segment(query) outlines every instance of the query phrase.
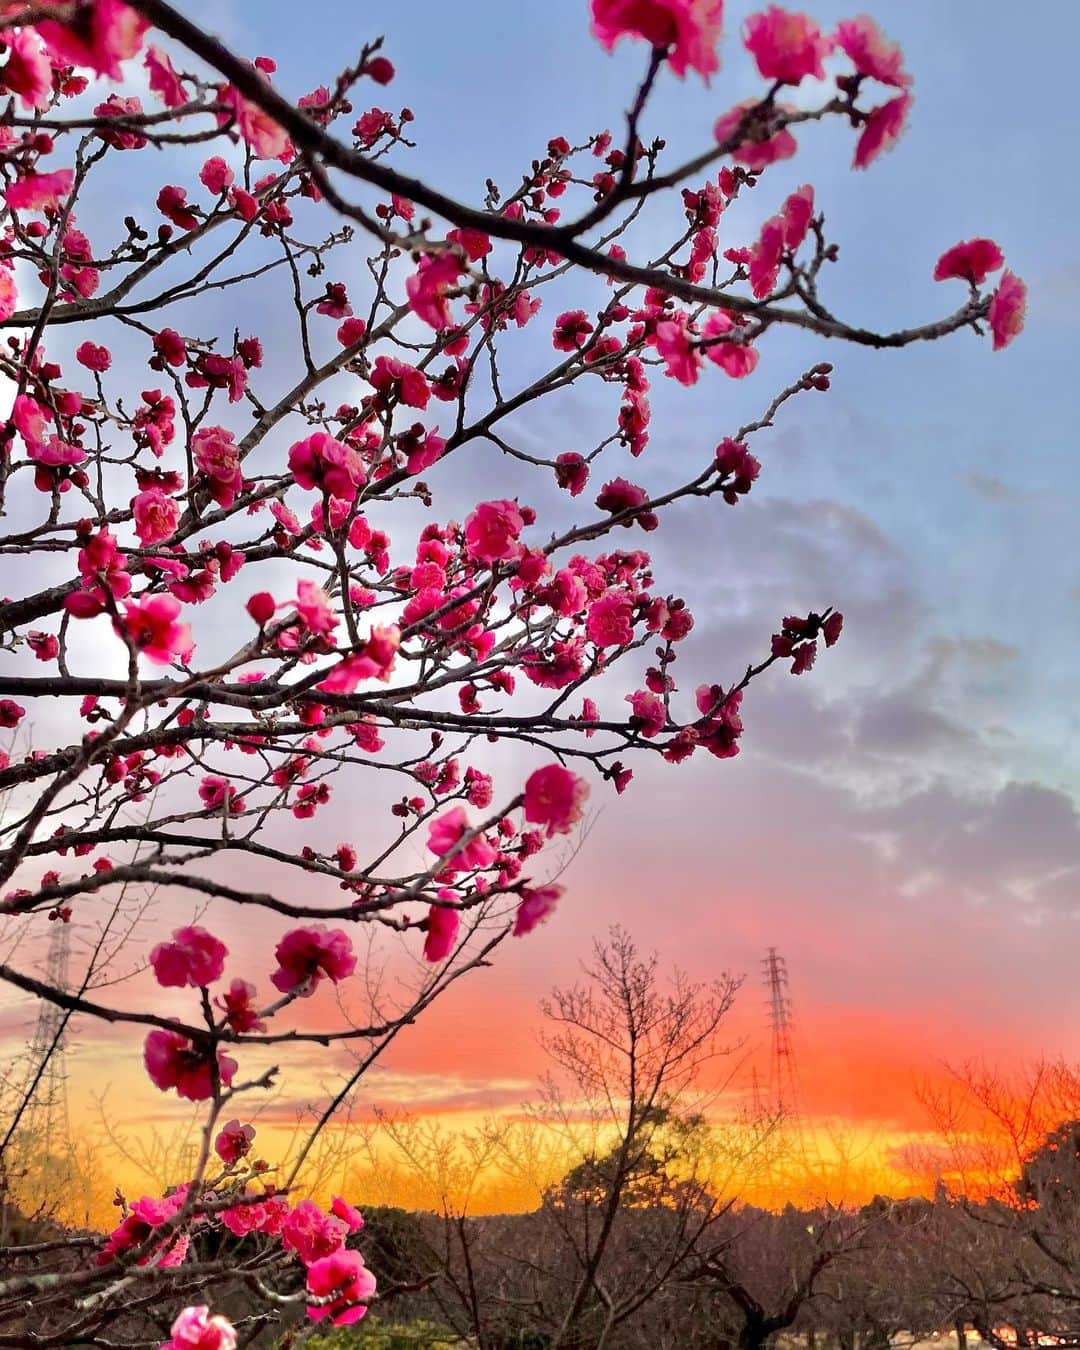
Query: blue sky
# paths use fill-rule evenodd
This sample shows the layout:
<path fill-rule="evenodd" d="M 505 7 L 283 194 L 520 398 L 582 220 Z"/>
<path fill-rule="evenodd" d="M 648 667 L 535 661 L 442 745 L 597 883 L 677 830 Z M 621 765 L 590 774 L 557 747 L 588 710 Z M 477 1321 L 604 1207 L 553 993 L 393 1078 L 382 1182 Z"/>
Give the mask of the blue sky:
<path fill-rule="evenodd" d="M 851 718 L 863 737 L 844 762 L 820 775 L 867 798 L 903 801 L 905 792 L 947 789 L 972 801 L 1028 781 L 1074 800 L 1080 781 L 1074 668 L 1080 613 L 1080 568 L 1074 543 L 1080 472 L 1076 451 L 1074 359 L 1080 279 L 1076 239 L 1080 193 L 1073 173 L 1075 125 L 1072 59 L 1080 33 L 1080 11 L 1043 0 L 1019 15 L 1013 5 L 882 1 L 870 11 L 905 51 L 917 94 L 911 127 L 896 150 L 863 175 L 849 172 L 850 134 L 836 125 L 801 134 L 801 155 L 765 175 L 740 226 L 748 232 L 798 183 L 811 181 L 842 259 L 828 279 L 830 303 L 850 318 L 890 328 L 949 311 L 959 300 L 959 283 L 936 285 L 929 278 L 936 256 L 951 243 L 976 233 L 994 236 L 1030 289 L 1029 329 L 1002 355 L 968 334 L 891 354 L 819 342 L 794 332 L 770 335 L 756 378 L 692 391 L 657 389 L 657 434 L 646 461 L 653 472 L 733 423 L 811 359 L 836 363 L 834 392 L 802 407 L 760 444 L 765 473 L 751 509 L 709 525 L 687 545 L 687 531 L 659 532 L 655 552 L 689 575 L 711 553 L 716 640 L 737 644 L 773 599 L 835 602 L 856 615 L 848 640 L 805 686 L 775 682 L 762 700 L 779 734 L 763 736 L 775 757 L 786 720 L 838 728 Z M 414 109 L 417 146 L 407 166 L 475 201 L 488 174 L 507 184 L 550 136 L 617 127 L 645 54 L 630 42 L 608 58 L 588 36 L 585 6 L 577 0 L 534 6 L 476 0 L 465 6 L 322 3 L 298 51 L 294 6 L 235 3 L 211 12 L 236 45 L 280 60 L 279 83 L 298 94 L 329 72 L 340 55 L 379 32 L 400 74 L 379 101 Z M 728 4 L 720 74 L 708 89 L 698 80 L 662 79 L 645 131 L 665 134 L 676 153 L 705 145 L 715 116 L 759 86 L 736 35 L 750 5 Z M 824 28 L 852 11 L 825 0 L 809 8 Z M 1076 876 L 1059 885 L 1071 911 Z M 756 756 L 752 699 L 747 759 Z M 828 591 L 800 596 L 806 578 Z"/>
<path fill-rule="evenodd" d="M 1076 125 L 1069 64 L 1080 30 L 1080 11 L 1043 3 L 1023 25 L 1010 4 L 906 4 L 885 0 L 871 9 L 886 31 L 901 42 L 916 80 L 913 123 L 898 148 L 864 175 L 848 172 L 850 133 L 836 125 L 802 134 L 800 156 L 766 175 L 740 225 L 748 232 L 799 182 L 813 182 L 842 259 L 828 279 L 830 301 L 851 319 L 893 327 L 949 311 L 959 300 L 960 283 L 934 285 L 929 274 L 940 251 L 957 239 L 984 232 L 999 240 L 1012 267 L 1030 283 L 1030 321 L 1023 341 L 996 358 L 970 334 L 893 354 L 817 343 L 794 331 L 771 336 L 759 378 L 686 399 L 680 390 L 660 390 L 655 400 L 679 418 L 658 453 L 677 461 L 680 440 L 759 407 L 765 381 L 777 384 L 811 360 L 827 357 L 838 364 L 834 393 L 779 430 L 763 488 L 797 500 L 829 498 L 868 515 L 900 549 L 927 628 L 948 637 L 989 638 L 1023 648 L 1023 674 L 1008 719 L 1019 740 L 1017 766 L 1076 788 L 1070 649 L 1080 618 L 1080 572 L 1068 543 L 1080 484 L 1074 441 L 1071 365 L 1080 275 L 1075 239 L 1080 190 L 1069 171 Z M 401 161 L 470 200 L 478 200 L 487 174 L 512 187 L 522 164 L 554 134 L 617 127 L 645 54 L 628 41 L 610 58 L 588 37 L 586 6 L 575 0 L 532 6 L 476 0 L 451 12 L 439 4 L 320 3 L 297 51 L 294 5 L 233 2 L 200 8 L 244 51 L 264 50 L 280 61 L 279 83 L 298 94 L 326 76 L 339 58 L 378 32 L 400 73 L 378 101 L 414 109 L 417 149 Z M 662 79 L 646 130 L 666 136 L 674 152 L 701 148 L 718 113 L 759 87 L 736 35 L 750 4 L 727 5 L 721 73 L 707 90 L 700 80 Z M 823 27 L 851 12 L 833 0 L 811 7 Z"/>

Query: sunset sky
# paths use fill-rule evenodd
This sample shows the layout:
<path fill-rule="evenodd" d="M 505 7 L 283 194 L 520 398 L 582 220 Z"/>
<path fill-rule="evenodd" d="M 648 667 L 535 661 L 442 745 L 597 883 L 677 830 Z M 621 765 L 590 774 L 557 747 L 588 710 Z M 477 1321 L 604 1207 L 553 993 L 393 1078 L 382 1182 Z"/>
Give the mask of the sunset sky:
<path fill-rule="evenodd" d="M 913 122 L 897 148 L 865 174 L 850 173 L 850 135 L 838 126 L 800 132 L 800 156 L 766 174 L 741 225 L 748 232 L 802 182 L 812 182 L 841 259 L 826 280 L 830 305 L 852 320 L 890 329 L 950 312 L 962 299 L 960 283 L 932 283 L 935 258 L 962 237 L 991 235 L 1029 286 L 1028 331 L 1001 355 L 969 334 L 891 354 L 834 345 L 790 331 L 769 333 L 754 377 L 674 391 L 654 382 L 654 435 L 640 472 L 653 485 L 737 426 L 810 363 L 828 358 L 836 367 L 832 392 L 806 400 L 754 443 L 763 474 L 748 502 L 672 513 L 647 542 L 663 584 L 687 597 L 698 623 L 677 669 L 681 687 L 738 676 L 784 614 L 836 604 L 847 616 L 843 641 L 800 680 L 774 670 L 747 694 L 742 756 L 642 769 L 621 800 L 595 789 L 587 834 L 563 879 L 568 891 L 554 919 L 449 992 L 371 1075 L 357 1107 L 400 1106 L 462 1120 L 519 1105 L 545 1067 L 536 1002 L 552 985 L 573 982 L 591 941 L 614 922 L 701 980 L 725 969 L 747 975 L 734 1023 L 767 1073 L 768 1028 L 759 961 L 774 944 L 789 967 L 803 1110 L 812 1130 L 839 1121 L 884 1160 L 927 1124 L 916 1086 L 970 1055 L 1003 1062 L 1074 1052 L 1080 1013 L 1080 708 L 1076 699 L 1080 598 L 1075 372 L 1080 306 L 1074 86 L 1080 10 L 1039 0 L 1020 13 L 1013 4 L 867 0 L 865 7 L 902 46 L 916 81 Z M 381 31 L 399 75 L 380 102 L 416 112 L 408 170 L 476 202 L 488 174 L 508 185 L 551 136 L 618 128 L 643 55 L 629 44 L 609 58 L 588 35 L 584 0 L 474 0 L 459 6 L 323 0 L 305 10 L 283 0 L 193 0 L 183 7 L 244 52 L 277 58 L 279 86 L 297 96 L 333 74 L 354 48 Z M 706 145 L 715 116 L 760 87 L 734 36 L 752 5 L 728 1 L 721 72 L 710 87 L 663 77 L 644 133 L 666 135 L 674 155 Z M 118 1070 L 115 1046 L 89 1032 L 72 1064 L 75 1099 L 111 1081 L 115 1115 L 129 1122 L 169 1114 L 137 1067 Z M 539 442 L 567 450 L 609 415 L 588 386 L 562 419 L 549 413 L 532 430 Z M 289 1101 L 318 1097 L 327 1066 L 311 1061 Z M 824 29 L 853 10 L 836 0 L 807 4 Z M 463 504 L 484 490 L 468 480 L 447 488 Z"/>

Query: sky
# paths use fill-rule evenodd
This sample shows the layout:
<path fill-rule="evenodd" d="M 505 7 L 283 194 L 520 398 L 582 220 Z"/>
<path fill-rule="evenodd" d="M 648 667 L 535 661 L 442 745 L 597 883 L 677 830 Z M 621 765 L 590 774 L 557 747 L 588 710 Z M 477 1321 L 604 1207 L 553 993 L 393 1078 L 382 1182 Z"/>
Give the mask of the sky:
<path fill-rule="evenodd" d="M 544 1067 L 536 1002 L 553 985 L 573 982 L 592 939 L 619 922 L 646 948 L 704 980 L 724 969 L 747 975 L 736 1023 L 764 1065 L 769 1038 L 759 961 L 775 945 L 789 965 L 803 1113 L 815 1129 L 836 1122 L 876 1139 L 881 1157 L 927 1124 L 917 1085 L 972 1055 L 1006 1063 L 1073 1052 L 1080 991 L 1075 975 L 1080 903 L 1080 742 L 1075 667 L 1080 621 L 1080 555 L 1075 546 L 1080 487 L 1074 370 L 1080 303 L 1073 55 L 1080 35 L 1080 9 L 1040 0 L 1024 9 L 990 1 L 868 0 L 866 8 L 903 47 L 917 95 L 910 128 L 895 150 L 863 175 L 849 172 L 850 134 L 835 126 L 801 132 L 799 157 L 766 173 L 740 226 L 748 232 L 802 182 L 812 182 L 841 259 L 826 280 L 829 305 L 854 321 L 892 329 L 952 311 L 963 296 L 930 280 L 937 255 L 962 237 L 991 235 L 1030 288 L 1027 332 L 1000 355 L 969 333 L 891 353 L 854 349 L 791 331 L 769 333 L 754 377 L 680 390 L 654 386 L 654 435 L 641 469 L 656 484 L 763 407 L 774 391 L 818 359 L 835 363 L 832 391 L 806 400 L 754 443 L 763 477 L 740 507 L 676 510 L 648 541 L 659 574 L 690 601 L 698 623 L 679 665 L 682 687 L 738 674 L 784 614 L 835 604 L 847 618 L 843 641 L 800 680 L 775 671 L 747 694 L 741 757 L 639 769 L 633 789 L 616 803 L 597 795 L 586 836 L 563 877 L 569 890 L 555 919 L 446 995 L 370 1077 L 370 1100 L 461 1120 L 521 1102 Z M 507 184 L 550 137 L 618 128 L 644 54 L 630 43 L 608 57 L 589 36 L 583 0 L 526 5 L 480 0 L 461 6 L 318 0 L 299 35 L 296 5 L 279 0 L 194 0 L 184 8 L 244 53 L 274 56 L 279 87 L 296 96 L 334 75 L 346 55 L 380 32 L 399 75 L 378 101 L 415 111 L 408 170 L 475 202 L 488 175 Z M 707 145 L 715 117 L 759 87 L 736 36 L 750 5 L 728 2 L 721 71 L 711 85 L 662 77 L 643 131 L 667 136 L 674 155 Z M 607 415 L 583 399 L 528 430 L 569 450 L 580 428 Z M 108 1042 L 84 1047 L 74 1086 L 108 1079 Z M 824 28 L 852 11 L 832 0 L 807 6 Z M 476 497 L 476 477 L 450 489 Z"/>

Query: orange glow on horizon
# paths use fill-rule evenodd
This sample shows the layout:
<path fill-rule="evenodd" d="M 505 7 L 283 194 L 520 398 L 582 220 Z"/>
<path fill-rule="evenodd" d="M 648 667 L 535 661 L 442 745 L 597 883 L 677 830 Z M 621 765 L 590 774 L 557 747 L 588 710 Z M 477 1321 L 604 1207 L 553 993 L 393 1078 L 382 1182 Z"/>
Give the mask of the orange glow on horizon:
<path fill-rule="evenodd" d="M 767 1165 L 755 1165 L 725 1187 L 745 1203 L 772 1208 L 820 1201 L 859 1205 L 877 1195 L 930 1195 L 946 1169 L 923 1096 L 955 1086 L 944 1064 L 979 1054 L 974 1029 L 917 1008 L 891 1012 L 880 1008 L 819 1002 L 800 1006 L 796 1034 L 799 1131 L 788 1125 L 788 1140 Z M 380 1110 L 408 1116 L 451 1135 L 517 1119 L 549 1064 L 541 1043 L 534 993 L 501 972 L 457 987 L 396 1041 L 390 1053 L 364 1076 L 354 1099 L 352 1117 L 329 1128 L 313 1175 L 303 1178 L 319 1195 L 339 1189 L 357 1203 L 431 1207 L 432 1188 L 399 1161 L 371 1166 L 370 1130 Z M 117 1222 L 112 1196 L 117 1185 L 129 1199 L 160 1192 L 189 1175 L 195 1153 L 197 1111 L 155 1090 L 144 1073 L 138 1046 L 123 1028 L 86 1028 L 69 1053 L 71 1111 L 86 1150 L 90 1181 L 71 1219 L 107 1229 Z M 279 1090 L 238 1100 L 227 1112 L 256 1124 L 259 1155 L 275 1165 L 295 1156 L 304 1130 L 353 1067 L 347 1053 L 310 1047 L 283 1060 Z M 733 1015 L 733 1039 L 746 1038 L 727 1101 L 749 1106 L 755 1066 L 764 1109 L 770 1108 L 769 1040 L 753 998 L 745 998 Z M 494 1171 L 477 1181 L 471 1203 L 478 1212 L 513 1212 L 536 1206 L 542 1183 L 562 1175 L 551 1162 L 550 1174 L 528 1183 Z M 300 1024 L 309 1029 L 326 1025 L 326 1009 L 319 997 L 297 1007 Z M 244 1051 L 244 1076 L 256 1076 L 273 1061 L 253 1048 Z M 1024 1046 L 996 1038 L 996 1050 L 1016 1064 L 1034 1057 Z"/>

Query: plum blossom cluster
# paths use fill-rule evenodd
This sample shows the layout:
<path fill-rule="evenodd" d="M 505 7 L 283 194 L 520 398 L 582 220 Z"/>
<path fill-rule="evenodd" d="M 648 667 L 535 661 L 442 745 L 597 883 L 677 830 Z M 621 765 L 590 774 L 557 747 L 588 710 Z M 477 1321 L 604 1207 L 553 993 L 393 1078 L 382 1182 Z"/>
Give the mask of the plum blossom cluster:
<path fill-rule="evenodd" d="M 836 377 L 815 351 L 799 379 L 761 395 L 759 417 L 739 427 L 725 410 L 726 380 L 762 381 L 772 329 L 884 347 L 965 332 L 1006 348 L 1024 326 L 1025 289 L 994 240 L 974 237 L 945 251 L 926 280 L 966 282 L 956 311 L 900 333 L 871 331 L 829 310 L 823 281 L 838 259 L 813 185 L 773 195 L 768 171 L 826 118 L 851 128 L 857 169 L 897 142 L 912 111 L 912 80 L 900 48 L 863 15 L 826 31 L 809 15 L 770 4 L 747 18 L 740 37 L 759 94 L 734 106 L 718 94 L 703 152 L 680 164 L 640 134 L 641 118 L 664 72 L 720 83 L 721 0 L 590 0 L 592 30 L 603 48 L 640 43 L 646 69 L 623 128 L 556 127 L 511 184 L 485 183 L 478 205 L 455 200 L 407 168 L 419 119 L 394 101 L 395 69 L 376 38 L 294 103 L 281 94 L 272 57 L 245 59 L 154 0 L 10 0 L 0 7 L 0 315 L 5 404 L 0 422 L 0 552 L 8 578 L 0 605 L 0 794 L 0 911 L 38 936 L 52 922 L 102 934 L 121 913 L 138 935 L 156 912 L 169 917 L 142 945 L 138 1013 L 88 966 L 81 996 L 11 964 L 2 976 L 18 990 L 132 1031 L 153 1086 L 207 1113 L 202 1164 L 164 1196 L 135 1200 L 80 1279 L 100 1282 L 95 1324 L 44 1277 L 24 1292 L 55 1300 L 61 1330 L 111 1343 L 112 1281 L 177 1271 L 171 1346 L 230 1350 L 238 1337 L 198 1278 L 215 1229 L 252 1240 L 259 1280 L 301 1261 L 310 1318 L 356 1321 L 376 1291 L 355 1244 L 359 1215 L 340 1200 L 327 1213 L 267 1177 L 239 1102 L 277 1082 L 258 1055 L 346 1045 L 354 1063 L 317 1129 L 361 1086 L 362 1073 L 456 980 L 544 922 L 567 924 L 578 902 L 558 880 L 568 847 L 590 811 L 630 789 L 640 765 L 733 758 L 752 719 L 754 683 L 776 666 L 802 676 L 842 632 L 833 597 L 797 597 L 748 668 L 699 668 L 693 600 L 670 589 L 649 548 L 675 505 L 716 531 L 770 470 L 768 428 Z M 655 390 L 708 389 L 716 426 L 673 464 Z M 141 150 L 140 195 L 122 214 L 93 206 Z M 416 977 L 405 998 L 387 996 L 371 969 L 399 951 Z M 674 192 L 682 209 L 635 233 L 654 196 Z M 571 410 L 589 397 L 602 429 L 591 437 Z"/>
<path fill-rule="evenodd" d="M 304 1272 L 302 1292 L 282 1299 L 304 1304 L 308 1319 L 345 1327 L 362 1319 L 377 1292 L 377 1283 L 354 1240 L 365 1225 L 361 1213 L 342 1197 L 334 1195 L 327 1211 L 310 1198 L 294 1201 L 268 1178 L 269 1164 L 254 1153 L 255 1128 L 233 1119 L 222 1126 L 213 1141 L 214 1162 L 200 1178 L 173 1187 L 163 1198 L 144 1196 L 129 1204 L 122 1195 L 116 1199 L 124 1215 L 96 1252 L 95 1261 L 100 1270 L 196 1267 L 207 1247 L 228 1237 L 247 1239 L 247 1253 L 240 1265 L 257 1278 L 283 1274 L 299 1262 Z M 237 1332 L 230 1320 L 199 1305 L 184 1307 L 172 1324 L 169 1350 L 236 1350 Z"/>

